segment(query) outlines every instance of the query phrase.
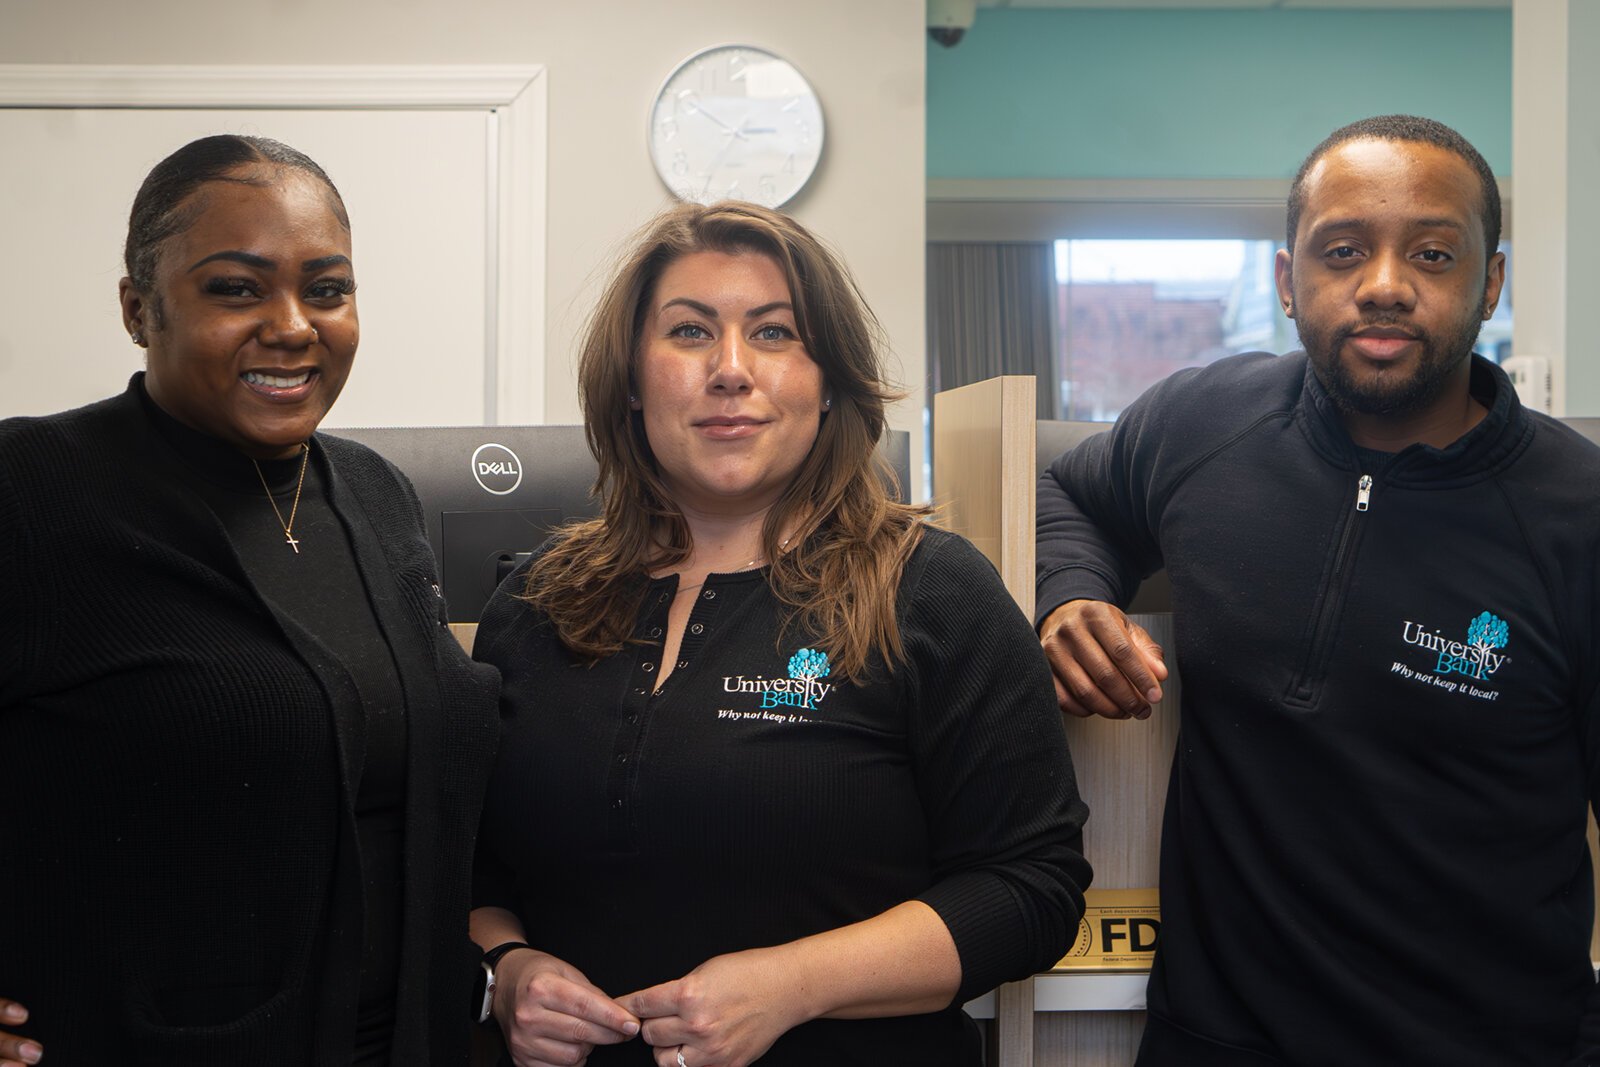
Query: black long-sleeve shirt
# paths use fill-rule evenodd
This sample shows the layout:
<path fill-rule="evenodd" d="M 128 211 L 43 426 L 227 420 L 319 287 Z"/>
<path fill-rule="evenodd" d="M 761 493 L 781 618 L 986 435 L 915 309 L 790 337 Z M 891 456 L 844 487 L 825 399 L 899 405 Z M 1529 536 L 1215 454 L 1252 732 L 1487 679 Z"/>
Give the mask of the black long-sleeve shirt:
<path fill-rule="evenodd" d="M 613 997 L 683 976 L 710 956 L 788 941 L 865 919 L 912 898 L 928 903 L 950 927 L 962 964 L 962 989 L 944 1012 L 891 1019 L 808 1022 L 777 1041 L 764 1064 L 973 1064 L 978 1054 L 960 1003 L 1000 983 L 1053 965 L 1074 938 L 1089 870 L 1081 855 L 1082 805 L 1042 653 L 992 567 L 965 540 L 931 529 L 911 556 L 898 590 L 898 617 L 909 662 L 863 686 L 832 675 L 825 658 L 796 627 L 779 639 L 780 611 L 762 570 L 710 576 L 697 596 L 674 671 L 660 693 L 651 696 L 675 577 L 651 583 L 632 646 L 591 668 L 574 661 L 538 612 L 510 595 L 525 579 L 515 574 L 485 609 L 475 654 L 503 671 L 503 735 L 481 831 L 475 904 L 505 907 L 522 917 L 531 943 L 574 965 Z M 648 1048 L 637 1041 L 595 1051 L 593 1064 L 650 1063 Z"/>
<path fill-rule="evenodd" d="M 1164 563 L 1172 581 L 1183 718 L 1167 803 L 1161 858 L 1162 925 L 1140 1067 L 1292 1064 L 1296 1067 L 1518 1065 L 1600 1062 L 1589 944 L 1593 899 L 1584 813 L 1600 782 L 1600 569 L 1600 451 L 1554 420 L 1522 410 L 1503 371 L 1475 357 L 1471 388 L 1489 414 L 1447 449 L 1411 445 L 1377 470 L 1358 452 L 1304 357 L 1251 355 L 1172 376 L 1134 404 L 1111 432 L 1091 439 L 1053 464 L 1039 484 L 1038 618 L 1077 597 L 1125 603 L 1141 577 Z"/>

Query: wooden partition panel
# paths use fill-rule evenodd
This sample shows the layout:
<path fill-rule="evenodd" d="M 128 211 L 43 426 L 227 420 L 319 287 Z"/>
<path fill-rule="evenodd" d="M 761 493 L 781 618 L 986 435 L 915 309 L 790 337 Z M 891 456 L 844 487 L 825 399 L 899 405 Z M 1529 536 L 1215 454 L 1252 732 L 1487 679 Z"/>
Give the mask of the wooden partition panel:
<path fill-rule="evenodd" d="M 1163 685 L 1163 698 L 1146 721 L 1065 718 L 1079 788 L 1092 813 L 1084 828 L 1084 851 L 1094 867 L 1094 889 L 1150 889 L 1158 886 L 1160 829 L 1170 770 L 1178 732 L 1181 684 L 1174 670 Z M 1131 1067 L 1142 1031 L 1144 1012 L 1083 1011 L 1039 1012 L 1035 1017 L 1035 1060 L 1036 1067 Z M 1136 614 L 1129 617 L 1145 627 L 1166 651 L 1174 647 L 1171 614 Z"/>
<path fill-rule="evenodd" d="M 1084 832 L 1085 851 L 1094 868 L 1094 888 L 1145 889 L 1158 886 L 1160 828 L 1172 759 L 1178 732 L 1181 682 L 1173 671 L 1163 686 L 1163 697 L 1146 720 L 1081 719 L 1068 715 L 1066 725 L 1079 787 L 1092 812 Z M 1166 651 L 1175 647 L 1172 615 L 1132 615 Z"/>
<path fill-rule="evenodd" d="M 934 498 L 944 509 L 945 525 L 966 537 L 988 557 L 1025 613 L 1031 616 L 1034 602 L 1034 485 L 1037 473 L 1034 455 L 1035 381 L 1031 376 L 1002 376 L 935 395 Z"/>
<path fill-rule="evenodd" d="M 1031 615 L 1033 602 L 1033 511 L 1035 382 L 1031 376 L 1005 376 L 936 394 L 934 416 L 934 499 L 943 509 L 944 523 L 970 540 L 994 564 L 1006 586 L 1026 614 Z M 996 991 L 995 1028 L 998 1067 L 1027 1067 L 1034 1063 L 1034 980 L 1006 984 Z"/>
<path fill-rule="evenodd" d="M 972 540 L 996 566 L 1022 610 L 1031 617 L 1034 604 L 1034 495 L 1039 470 L 1055 453 L 1038 437 L 1033 379 L 1009 375 L 942 393 L 935 397 L 934 490 L 948 526 Z M 1175 676 L 1164 686 L 1165 698 L 1147 721 L 1068 720 L 1067 725 L 1079 787 L 1092 812 L 1085 830 L 1085 851 L 1095 869 L 1094 887 L 1147 889 L 1156 887 L 1161 814 L 1178 724 L 1179 683 Z M 1049 976 L 1003 987 L 996 995 L 996 1060 L 1001 1067 L 1128 1067 L 1133 1061 L 1143 1024 L 1142 1010 L 1097 1010 L 1096 976 Z M 1174 647 L 1171 614 L 1134 615 L 1166 649 Z M 1037 1004 L 1059 1005 L 1063 1001 L 1083 1009 L 1036 1008 Z M 1047 424 L 1051 440 L 1063 433 L 1060 424 Z M 1067 432 L 1075 439 L 1095 430 L 1086 427 Z"/>

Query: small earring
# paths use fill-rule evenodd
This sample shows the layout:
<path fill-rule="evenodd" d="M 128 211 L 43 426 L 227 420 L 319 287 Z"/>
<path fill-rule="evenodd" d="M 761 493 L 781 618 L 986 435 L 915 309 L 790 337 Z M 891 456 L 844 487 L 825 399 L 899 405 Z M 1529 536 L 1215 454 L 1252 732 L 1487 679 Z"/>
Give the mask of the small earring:
<path fill-rule="evenodd" d="M 630 394 L 628 400 L 630 405 L 638 405 L 639 401 L 636 395 Z"/>
<path fill-rule="evenodd" d="M 318 343 L 320 339 L 319 334 L 315 327 L 312 327 L 312 344 Z"/>
<path fill-rule="evenodd" d="M 824 402 L 823 407 L 825 411 L 831 409 L 831 397 L 825 398 Z"/>
<path fill-rule="evenodd" d="M 135 345 L 144 346 L 144 338 L 142 332 L 137 329 L 130 334 L 130 339 Z"/>

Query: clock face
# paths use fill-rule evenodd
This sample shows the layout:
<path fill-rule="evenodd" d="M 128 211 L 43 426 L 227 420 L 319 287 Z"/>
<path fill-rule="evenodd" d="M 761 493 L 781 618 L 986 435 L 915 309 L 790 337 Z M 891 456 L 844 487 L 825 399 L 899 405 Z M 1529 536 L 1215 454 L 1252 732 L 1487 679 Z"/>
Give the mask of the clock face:
<path fill-rule="evenodd" d="M 769 52 L 748 46 L 721 46 L 697 53 L 676 67 L 658 94 L 651 114 L 648 138 L 654 166 L 664 183 L 678 198 L 701 203 L 740 198 L 774 208 L 790 200 L 811 176 L 820 158 L 824 134 L 823 115 L 816 95 L 796 67 Z"/>

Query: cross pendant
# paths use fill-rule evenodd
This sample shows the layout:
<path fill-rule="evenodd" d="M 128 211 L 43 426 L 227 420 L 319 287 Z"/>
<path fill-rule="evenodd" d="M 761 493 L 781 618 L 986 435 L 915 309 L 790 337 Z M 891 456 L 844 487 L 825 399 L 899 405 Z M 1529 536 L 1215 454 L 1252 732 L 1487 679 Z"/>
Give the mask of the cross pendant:
<path fill-rule="evenodd" d="M 290 545 L 296 554 L 298 554 L 298 547 L 299 541 L 290 534 L 286 532 L 286 543 Z"/>

